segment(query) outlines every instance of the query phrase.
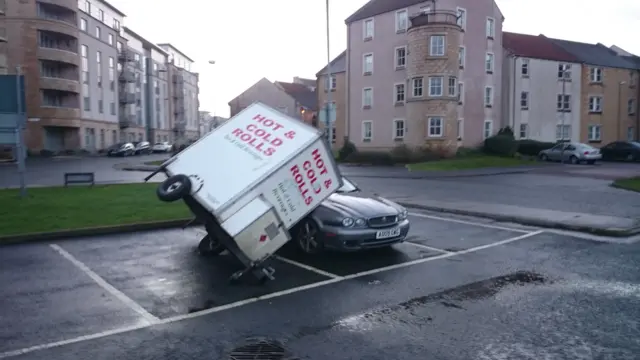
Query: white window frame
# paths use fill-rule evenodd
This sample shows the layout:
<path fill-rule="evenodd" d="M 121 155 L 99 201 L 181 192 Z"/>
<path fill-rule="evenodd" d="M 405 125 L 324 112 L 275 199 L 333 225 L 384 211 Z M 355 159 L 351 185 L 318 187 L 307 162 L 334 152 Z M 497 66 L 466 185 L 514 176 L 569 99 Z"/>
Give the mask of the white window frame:
<path fill-rule="evenodd" d="M 486 119 L 483 123 L 483 130 L 482 128 L 483 136 L 483 140 L 484 140 L 492 136 L 493 136 L 493 120 L 491 120 Z M 489 125 L 488 129 L 487 130 L 487 125 Z"/>
<path fill-rule="evenodd" d="M 557 111 L 560 112 L 571 112 L 572 108 L 572 103 L 571 105 L 572 98 L 570 94 L 566 94 L 564 95 L 564 99 L 562 98 L 563 94 L 558 94 L 557 97 Z M 558 106 L 559 103 L 562 106 Z"/>
<path fill-rule="evenodd" d="M 425 93 L 424 88 L 425 86 L 424 77 L 415 77 L 411 79 L 411 89 L 412 97 L 416 98 L 417 97 L 424 97 Z M 416 95 L 416 91 L 419 87 L 420 88 L 420 95 Z M 420 80 L 421 85 L 418 87 L 416 84 L 417 80 Z"/>
<path fill-rule="evenodd" d="M 590 67 L 589 72 L 590 82 L 593 83 L 602 83 L 603 77 L 603 68 L 597 67 Z"/>
<path fill-rule="evenodd" d="M 464 69 L 466 64 L 466 47 L 464 46 L 460 46 L 459 48 L 458 57 L 459 67 L 460 69 Z"/>
<path fill-rule="evenodd" d="M 631 71 L 630 73 L 629 80 L 629 85 L 630 87 L 634 87 L 636 84 L 636 79 L 637 77 L 635 71 Z"/>
<path fill-rule="evenodd" d="M 395 16 L 395 27 L 396 33 L 403 33 L 407 31 L 408 29 L 409 20 L 408 13 L 408 9 L 407 8 L 396 11 Z M 404 14 L 405 19 L 404 20 L 404 28 L 401 27 L 400 22 L 400 18 L 401 14 Z"/>
<path fill-rule="evenodd" d="M 364 53 L 363 56 L 362 60 L 363 62 L 363 75 L 369 75 L 373 74 L 374 64 L 374 62 L 373 53 Z M 367 71 L 366 66 L 367 68 L 367 58 L 370 57 L 371 57 L 371 67 L 370 71 Z"/>
<path fill-rule="evenodd" d="M 101 39 L 102 38 L 101 34 L 102 35 L 101 27 L 100 26 L 96 26 L 95 32 L 95 36 L 97 39 Z"/>
<path fill-rule="evenodd" d="M 440 138 L 444 136 L 444 117 L 436 116 L 432 116 L 434 117 L 429 117 L 427 121 L 427 136 L 433 138 Z M 439 120 L 439 124 L 432 124 L 432 121 L 436 121 L 434 120 Z M 432 135 L 432 129 L 437 129 L 439 133 L 433 133 Z"/>
<path fill-rule="evenodd" d="M 485 86 L 485 88 L 483 98 L 484 106 L 487 107 L 493 107 L 495 94 L 494 93 L 494 87 L 492 86 Z"/>
<path fill-rule="evenodd" d="M 558 66 L 558 72 L 557 76 L 558 80 L 563 80 L 563 76 L 561 74 L 565 75 L 564 76 L 564 80 L 566 81 L 571 80 L 572 73 L 571 72 L 572 69 L 571 64 L 567 63 L 560 63 Z"/>
<path fill-rule="evenodd" d="M 362 140 L 368 142 L 372 141 L 373 137 L 373 121 L 369 120 L 364 120 L 362 123 L 361 136 L 362 134 Z M 367 136 L 366 131 L 366 127 L 367 123 L 369 126 L 369 136 Z"/>
<path fill-rule="evenodd" d="M 486 22 L 486 37 L 491 39 L 495 39 L 495 19 L 491 17 L 487 17 Z"/>
<path fill-rule="evenodd" d="M 627 141 L 635 141 L 635 128 L 632 126 L 628 127 L 627 128 Z"/>
<path fill-rule="evenodd" d="M 588 141 L 602 141 L 602 129 L 601 125 L 589 125 L 588 128 Z"/>
<path fill-rule="evenodd" d="M 556 127 L 556 140 L 570 140 L 571 138 L 571 125 L 567 125 L 557 124 Z"/>
<path fill-rule="evenodd" d="M 439 34 L 435 34 L 430 36 L 429 43 L 429 55 L 432 56 L 437 57 L 441 57 L 446 55 L 446 36 L 444 35 Z M 434 43 L 434 40 L 439 40 L 441 39 L 442 41 L 441 47 L 439 43 L 437 44 Z"/>
<path fill-rule="evenodd" d="M 444 94 L 444 76 L 431 76 L 433 77 L 429 77 L 428 84 L 428 93 L 430 97 L 442 97 Z M 440 87 L 437 86 L 434 84 L 437 79 L 440 83 Z M 438 87 L 440 92 L 437 91 Z M 435 92 L 432 90 L 436 90 Z"/>
<path fill-rule="evenodd" d="M 458 91 L 457 89 L 458 97 L 458 104 L 464 104 L 464 95 L 465 91 L 464 86 L 464 82 L 458 81 Z"/>
<path fill-rule="evenodd" d="M 637 106 L 636 105 L 636 100 L 634 99 L 628 99 L 627 104 L 627 111 L 628 115 L 635 115 Z"/>
<path fill-rule="evenodd" d="M 462 30 L 466 30 L 467 11 L 466 9 L 461 7 L 456 7 L 456 11 L 458 18 L 457 23 L 461 28 Z"/>
<path fill-rule="evenodd" d="M 365 109 L 369 109 L 373 107 L 374 97 L 374 91 L 373 87 L 364 87 L 362 91 L 362 108 Z M 367 91 L 370 91 L 370 102 L 371 103 L 367 104 L 366 97 Z"/>
<path fill-rule="evenodd" d="M 407 92 L 407 88 L 406 83 L 402 82 L 400 83 L 396 83 L 394 84 L 393 93 L 393 104 L 403 104 L 406 102 Z M 400 101 L 397 100 L 398 96 L 398 86 L 402 86 L 403 88 L 403 99 L 404 100 Z"/>
<path fill-rule="evenodd" d="M 392 136 L 394 140 L 399 139 L 403 139 L 406 135 L 406 123 L 405 119 L 399 118 L 393 120 Z M 398 123 L 402 123 L 402 128 L 398 128 Z M 401 132 L 401 135 L 398 135 L 399 132 Z"/>
<path fill-rule="evenodd" d="M 525 78 L 528 78 L 530 75 L 530 60 L 528 59 L 522 59 L 521 66 L 521 76 Z"/>
<path fill-rule="evenodd" d="M 450 97 L 457 97 L 458 87 L 457 82 L 457 78 L 455 77 L 450 77 L 448 78 L 447 91 L 447 95 Z"/>
<path fill-rule="evenodd" d="M 87 19 L 83 18 L 81 18 L 81 22 L 80 29 L 83 31 L 87 32 L 88 30 L 88 23 Z"/>
<path fill-rule="evenodd" d="M 394 49 L 394 70 L 398 70 L 406 68 L 407 52 L 407 46 L 399 46 Z M 404 63 L 403 65 L 399 65 L 400 56 L 398 55 L 399 50 L 404 50 Z"/>
<path fill-rule="evenodd" d="M 529 132 L 529 128 L 527 123 L 521 123 L 519 127 L 519 139 L 528 139 Z"/>
<path fill-rule="evenodd" d="M 523 110 L 528 110 L 530 101 L 529 96 L 530 93 L 526 91 L 522 91 L 521 93 L 520 102 L 520 109 Z"/>
<path fill-rule="evenodd" d="M 364 41 L 368 41 L 372 40 L 375 36 L 375 23 L 374 18 L 363 19 L 363 39 Z M 372 35 L 368 36 L 367 31 L 367 24 L 371 22 L 371 34 Z"/>
<path fill-rule="evenodd" d="M 495 63 L 494 65 L 495 59 L 495 54 L 491 52 L 487 52 L 485 58 L 485 69 L 486 73 L 492 74 L 494 72 L 495 68 Z"/>
<path fill-rule="evenodd" d="M 589 112 L 592 113 L 602 113 L 603 109 L 603 97 L 599 95 L 591 95 L 593 96 L 589 96 L 588 101 Z"/>
<path fill-rule="evenodd" d="M 463 139 L 464 131 L 464 119 L 461 118 L 457 120 L 457 140 L 459 141 Z"/>
<path fill-rule="evenodd" d="M 429 6 L 421 6 L 419 10 L 419 13 L 422 14 L 427 14 L 431 12 L 431 7 Z"/>
<path fill-rule="evenodd" d="M 337 79 L 336 75 L 330 75 L 332 76 L 325 75 L 325 91 L 330 90 L 334 91 L 337 87 Z"/>

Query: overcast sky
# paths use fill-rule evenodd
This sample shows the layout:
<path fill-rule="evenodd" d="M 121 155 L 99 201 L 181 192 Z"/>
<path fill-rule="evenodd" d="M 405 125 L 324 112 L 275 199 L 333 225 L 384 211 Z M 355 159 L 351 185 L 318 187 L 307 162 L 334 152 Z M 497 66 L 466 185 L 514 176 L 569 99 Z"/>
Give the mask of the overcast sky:
<path fill-rule="evenodd" d="M 200 94 L 201 110 L 210 111 L 223 116 L 228 116 L 228 102 L 263 76 L 270 80 L 291 81 L 294 76 L 313 78 L 327 62 L 326 45 L 325 0 L 268 0 L 213 1 L 193 0 L 107 0 L 127 15 L 124 24 L 152 42 L 169 42 L 196 61 L 195 70 L 200 72 Z M 640 0 L 610 0 L 606 1 L 584 0 L 496 0 L 505 17 L 504 30 L 532 34 L 544 34 L 551 37 L 594 43 L 600 42 L 608 46 L 614 44 L 628 51 L 640 54 Z M 331 58 L 346 49 L 346 27 L 343 21 L 368 0 L 331 0 L 330 19 Z M 216 65 L 209 65 L 208 60 L 216 60 Z"/>

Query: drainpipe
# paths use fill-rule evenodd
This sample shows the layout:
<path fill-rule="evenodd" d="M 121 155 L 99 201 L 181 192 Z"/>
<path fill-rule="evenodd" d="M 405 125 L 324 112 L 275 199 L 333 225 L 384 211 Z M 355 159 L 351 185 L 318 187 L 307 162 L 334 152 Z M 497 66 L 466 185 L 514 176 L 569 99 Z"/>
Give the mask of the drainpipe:
<path fill-rule="evenodd" d="M 511 96 L 512 96 L 512 121 L 511 128 L 515 135 L 516 131 L 515 127 L 516 107 L 516 87 L 517 65 L 517 59 L 520 58 L 516 55 L 514 55 L 513 60 L 513 75 L 512 79 L 513 83 L 513 88 Z"/>
<path fill-rule="evenodd" d="M 350 78 L 351 74 L 350 67 L 350 60 L 351 38 L 351 31 L 350 24 L 347 24 L 347 40 L 346 61 L 346 65 L 345 88 L 345 105 L 346 109 L 345 114 L 345 137 L 344 141 L 350 141 L 350 111 L 351 107 L 350 100 Z"/>

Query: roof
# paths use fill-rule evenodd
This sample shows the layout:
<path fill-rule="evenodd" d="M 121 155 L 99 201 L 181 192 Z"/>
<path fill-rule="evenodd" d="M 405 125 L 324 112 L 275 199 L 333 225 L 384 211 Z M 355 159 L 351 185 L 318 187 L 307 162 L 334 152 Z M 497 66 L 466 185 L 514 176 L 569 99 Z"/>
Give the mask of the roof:
<path fill-rule="evenodd" d="M 331 61 L 330 65 L 332 69 L 330 69 L 332 74 L 346 72 L 346 50 L 339 55 Z M 327 75 L 327 66 L 326 66 L 320 70 L 316 75 L 316 77 L 322 76 L 323 75 Z"/>
<path fill-rule="evenodd" d="M 630 55 L 632 56 L 622 56 L 624 59 L 633 64 L 634 64 L 637 70 L 640 70 L 640 57 L 635 55 Z"/>
<path fill-rule="evenodd" d="M 540 59 L 564 62 L 580 62 L 580 59 L 568 52 L 545 37 L 525 34 L 507 32 L 503 32 L 502 43 L 503 41 L 503 47 L 514 55 L 521 57 Z"/>
<path fill-rule="evenodd" d="M 114 6 L 109 3 L 105 0 L 101 0 L 101 2 L 111 10 L 115 12 L 119 15 L 123 17 L 126 17 L 126 15 Z"/>
<path fill-rule="evenodd" d="M 162 47 L 164 46 L 169 47 L 171 48 L 191 62 L 196 62 L 178 49 L 176 47 L 169 43 L 159 43 L 158 46 Z"/>
<path fill-rule="evenodd" d="M 376 16 L 385 13 L 419 4 L 425 2 L 425 0 L 371 0 L 364 5 L 345 20 L 346 24 Z"/>
<path fill-rule="evenodd" d="M 147 40 L 129 28 L 125 26 L 126 27 L 123 27 L 124 31 L 142 42 L 144 47 L 148 47 L 160 52 L 160 53 L 164 55 L 168 55 L 166 51 L 153 43 Z"/>
<path fill-rule="evenodd" d="M 317 107 L 317 97 L 315 91 L 310 90 L 307 86 L 300 84 L 282 82 L 276 81 L 275 84 L 281 88 L 285 92 L 292 97 L 299 103 L 303 106 L 307 108 L 315 110 Z"/>
<path fill-rule="evenodd" d="M 622 57 L 618 55 L 612 50 L 601 44 L 592 44 L 549 38 L 545 37 L 561 47 L 575 56 L 582 62 L 590 65 L 613 68 L 632 69 L 637 68 L 634 64 L 626 60 Z M 539 36 L 544 37 L 544 35 Z"/>

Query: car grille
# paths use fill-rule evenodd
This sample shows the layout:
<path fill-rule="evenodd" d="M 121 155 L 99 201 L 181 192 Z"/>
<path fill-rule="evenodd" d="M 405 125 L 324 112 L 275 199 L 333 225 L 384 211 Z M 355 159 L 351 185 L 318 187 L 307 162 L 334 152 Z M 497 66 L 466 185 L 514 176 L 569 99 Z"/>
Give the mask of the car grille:
<path fill-rule="evenodd" d="M 386 215 L 388 216 L 384 216 L 369 218 L 367 222 L 368 222 L 369 227 L 376 228 L 388 227 L 396 225 L 398 221 L 398 216 L 396 215 Z"/>

